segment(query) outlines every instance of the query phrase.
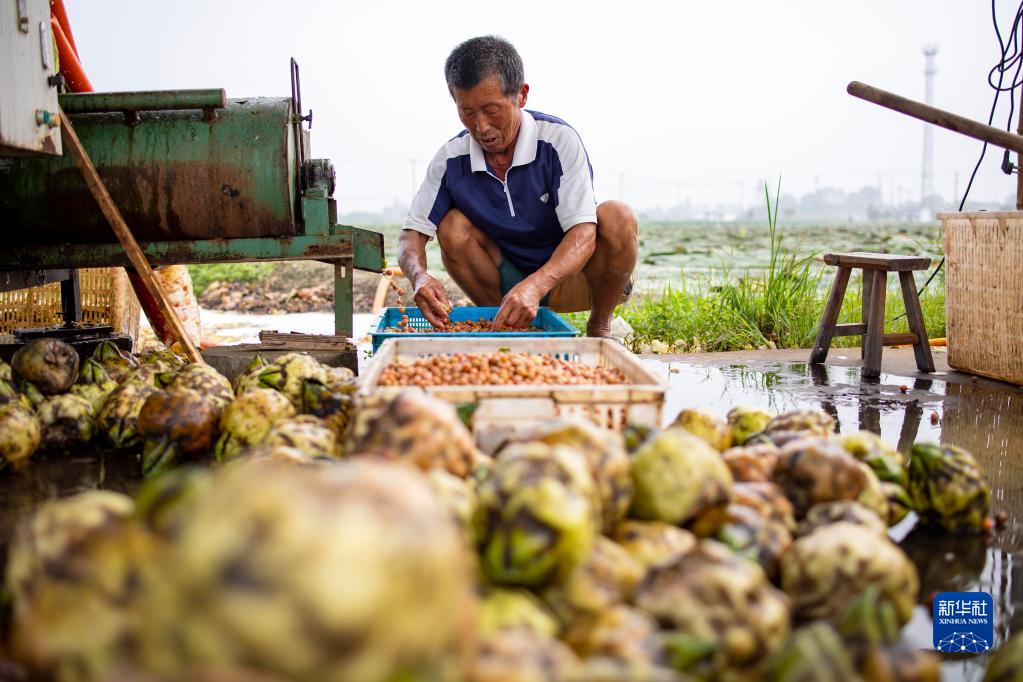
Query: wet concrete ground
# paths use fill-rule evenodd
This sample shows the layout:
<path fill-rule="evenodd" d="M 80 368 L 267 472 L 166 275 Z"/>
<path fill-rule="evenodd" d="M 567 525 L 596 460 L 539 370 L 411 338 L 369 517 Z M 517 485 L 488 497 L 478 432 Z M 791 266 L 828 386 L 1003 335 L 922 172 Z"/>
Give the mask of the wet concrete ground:
<path fill-rule="evenodd" d="M 952 443 L 971 450 L 987 473 L 992 488 L 994 511 L 1008 512 L 1009 525 L 991 538 L 932 533 L 916 527 L 913 514 L 889 532 L 916 562 L 921 578 L 921 604 L 905 632 L 914 645 L 931 649 L 930 595 L 936 592 L 984 590 L 993 594 L 996 607 L 996 645 L 1023 627 L 1023 389 L 949 370 L 940 352 L 935 357 L 939 372 L 929 376 L 916 372 L 911 349 L 885 349 L 882 377 L 869 381 L 860 377 L 858 349 L 832 349 L 827 366 L 807 366 L 808 351 L 768 351 L 643 357 L 644 361 L 669 382 L 664 418 L 672 418 L 682 407 L 699 406 L 723 416 L 733 405 L 754 405 L 780 411 L 797 408 L 822 408 L 837 418 L 841 432 L 869 429 L 904 450 L 918 439 Z M 3 474 L 0 478 L 0 538 L 7 538 L 15 521 L 43 500 L 99 487 L 132 493 L 138 486 L 139 461 L 122 453 L 39 455 L 24 472 Z M 946 662 L 944 680 L 981 680 L 985 663 L 984 657 Z"/>
<path fill-rule="evenodd" d="M 1023 630 L 1023 388 L 950 370 L 942 352 L 934 354 L 938 372 L 931 375 L 916 372 L 912 349 L 885 349 L 881 376 L 873 381 L 860 377 L 859 349 L 833 349 L 825 366 L 807 365 L 808 350 L 767 351 L 643 357 L 645 362 L 669 382 L 664 418 L 671 419 L 681 408 L 699 406 L 721 415 L 735 405 L 752 405 L 779 411 L 802 408 L 824 409 L 835 417 L 842 433 L 864 429 L 877 433 L 904 452 L 917 440 L 956 444 L 972 452 L 986 472 L 992 489 L 993 512 L 1005 511 L 1010 518 L 1006 528 L 988 539 L 980 536 L 954 536 L 917 527 L 913 513 L 889 532 L 914 560 L 921 577 L 920 603 L 904 635 L 919 648 L 931 648 L 930 595 L 943 591 L 988 591 L 994 596 L 996 647 L 1012 633 Z M 981 680 L 987 656 L 966 659 L 945 661 L 943 673 L 944 680 Z"/>

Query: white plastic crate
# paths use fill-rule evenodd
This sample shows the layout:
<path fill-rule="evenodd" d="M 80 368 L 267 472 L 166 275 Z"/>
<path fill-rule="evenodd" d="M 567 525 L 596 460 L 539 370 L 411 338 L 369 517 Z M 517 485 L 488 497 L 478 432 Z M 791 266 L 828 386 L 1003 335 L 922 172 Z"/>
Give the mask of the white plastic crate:
<path fill-rule="evenodd" d="M 473 416 L 473 430 L 479 447 L 489 454 L 508 437 L 537 423 L 557 417 L 583 417 L 602 427 L 620 430 L 629 423 L 653 427 L 660 427 L 666 386 L 634 356 L 614 340 L 593 338 L 494 338 L 490 339 L 414 338 L 389 339 L 380 347 L 359 379 L 360 392 L 373 392 L 385 367 L 397 361 L 457 353 L 490 353 L 505 349 L 516 353 L 545 354 L 590 365 L 614 367 L 622 371 L 628 383 L 612 385 L 569 386 L 563 385 L 522 385 L 434 386 L 424 389 L 430 394 L 456 404 L 474 404 L 478 406 Z"/>

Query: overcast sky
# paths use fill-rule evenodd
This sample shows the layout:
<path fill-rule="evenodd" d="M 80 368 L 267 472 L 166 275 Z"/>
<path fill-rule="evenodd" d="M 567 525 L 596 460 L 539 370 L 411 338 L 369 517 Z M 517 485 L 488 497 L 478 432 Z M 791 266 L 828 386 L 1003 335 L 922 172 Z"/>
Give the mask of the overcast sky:
<path fill-rule="evenodd" d="M 474 35 L 497 33 L 514 42 L 524 59 L 530 91 L 528 107 L 563 117 L 579 131 L 591 155 L 599 199 L 624 198 L 640 209 L 679 202 L 759 201 L 757 182 L 782 176 L 783 190 L 798 195 L 820 185 L 852 189 L 879 184 L 885 197 L 919 198 L 923 124 L 846 95 L 844 86 L 854 78 L 922 101 L 924 88 L 922 45 L 938 44 L 935 105 L 985 121 L 993 97 L 985 76 L 999 55 L 988 3 L 975 0 L 908 0 L 643 1 L 452 2 L 394 1 L 357 2 L 240 0 L 65 0 L 83 64 L 97 91 L 223 87 L 230 97 L 289 94 L 288 59 L 293 55 L 301 65 L 304 104 L 314 110 L 313 156 L 333 159 L 338 175 L 337 196 L 344 212 L 375 210 L 410 199 L 437 147 L 461 129 L 443 79 L 443 61 L 454 44 Z M 935 189 L 951 202 L 958 173 L 962 193 L 981 144 L 936 128 L 935 136 Z M 1015 182 L 997 169 L 1002 153 L 990 150 L 970 200 L 997 203 L 1014 192 Z M 1016 7 L 1003 0 L 998 9 L 1006 29 Z"/>

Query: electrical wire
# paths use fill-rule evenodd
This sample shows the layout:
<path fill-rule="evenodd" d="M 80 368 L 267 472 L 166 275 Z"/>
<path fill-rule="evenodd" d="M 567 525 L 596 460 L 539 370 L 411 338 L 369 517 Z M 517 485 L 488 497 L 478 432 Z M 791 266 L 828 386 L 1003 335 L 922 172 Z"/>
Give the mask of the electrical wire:
<path fill-rule="evenodd" d="M 999 43 L 1001 58 L 988 73 L 988 84 L 995 92 L 988 119 L 988 126 L 993 123 L 1000 95 L 1004 92 L 1009 93 L 1010 105 L 1006 128 L 1011 133 L 1015 112 L 1015 92 L 1023 83 L 1021 76 L 1023 72 L 1023 49 L 1021 49 L 1021 27 L 1023 27 L 1023 1 L 1017 9 L 1007 40 L 1003 39 L 996 12 L 996 0 L 992 0 L 991 5 L 992 22 Z M 973 169 L 959 205 L 959 212 L 963 211 L 972 185 L 986 154 L 988 143 L 984 142 L 978 160 Z M 917 293 L 919 298 L 945 264 L 944 256 Z M 1008 86 L 1003 85 L 1005 74 L 1015 68 L 1015 72 Z M 1012 164 L 1008 163 L 1008 171 L 1003 160 L 1003 170 L 1007 173 L 1011 172 Z M 1009 153 L 1007 149 L 1004 156 L 1008 157 Z M 894 319 L 900 319 L 904 314 Z"/>

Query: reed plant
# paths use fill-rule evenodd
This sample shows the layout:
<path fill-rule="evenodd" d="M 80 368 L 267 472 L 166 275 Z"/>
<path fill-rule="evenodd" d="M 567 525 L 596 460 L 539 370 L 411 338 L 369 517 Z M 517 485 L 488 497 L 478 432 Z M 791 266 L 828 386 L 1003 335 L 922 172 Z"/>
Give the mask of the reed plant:
<path fill-rule="evenodd" d="M 658 292 L 639 295 L 616 311 L 634 328 L 625 343 L 634 352 L 709 352 L 771 348 L 808 348 L 812 346 L 827 297 L 834 269 L 824 266 L 817 251 L 790 248 L 778 223 L 780 180 L 773 199 L 765 182 L 765 201 L 767 206 L 770 255 L 767 268 L 736 273 L 726 263 L 702 280 L 687 278 L 683 272 L 678 281 L 669 283 Z M 934 280 L 921 296 L 921 304 L 929 337 L 945 336 L 944 276 Z M 890 276 L 886 306 L 886 333 L 908 332 L 898 279 Z M 861 306 L 861 279 L 852 277 L 845 297 L 839 321 L 859 321 Z M 834 338 L 833 346 L 859 345 L 859 337 Z M 583 330 L 586 316 L 584 312 L 569 318 Z"/>

